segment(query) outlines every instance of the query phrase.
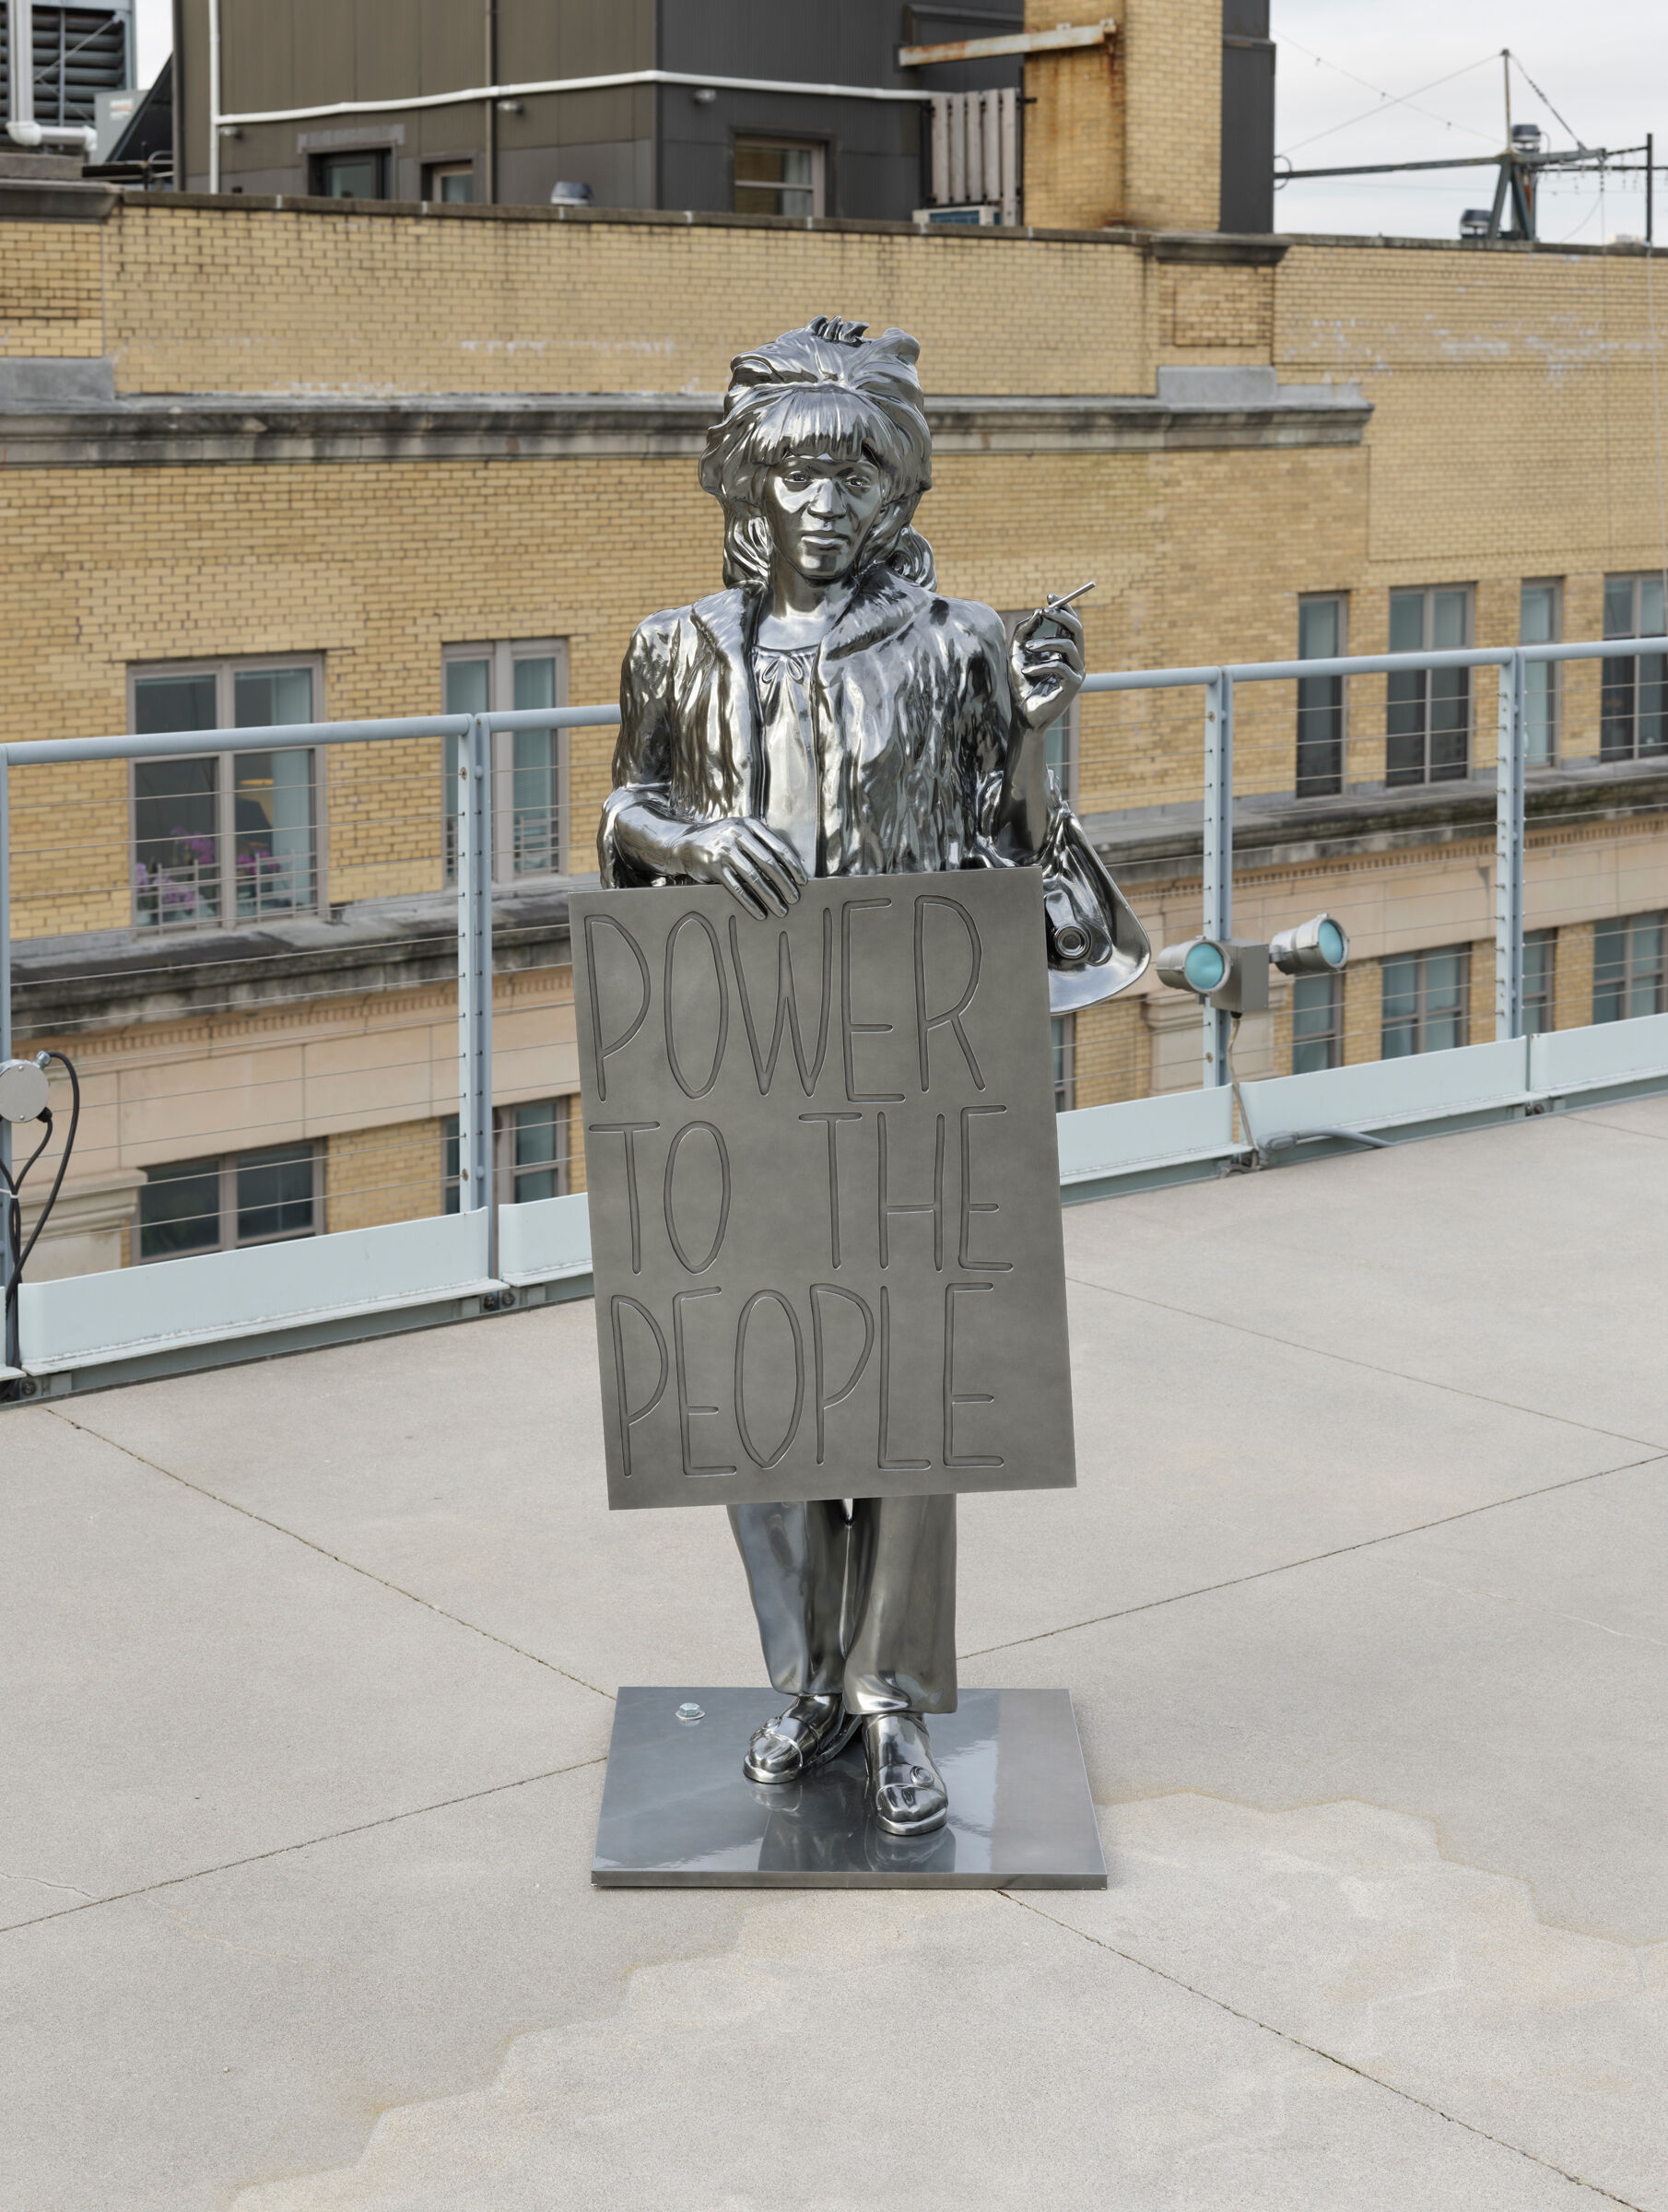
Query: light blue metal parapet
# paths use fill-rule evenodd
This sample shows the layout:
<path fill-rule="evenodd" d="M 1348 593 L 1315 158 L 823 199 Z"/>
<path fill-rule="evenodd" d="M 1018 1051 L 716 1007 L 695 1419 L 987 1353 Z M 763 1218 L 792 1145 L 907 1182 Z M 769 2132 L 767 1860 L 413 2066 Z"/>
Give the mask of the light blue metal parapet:
<path fill-rule="evenodd" d="M 492 950 L 490 759 L 495 732 L 615 724 L 617 708 L 597 707 L 27 743 L 0 747 L 0 1061 L 12 1056 L 8 777 L 11 766 L 447 736 L 458 741 L 457 929 L 460 1213 L 22 1286 L 19 1368 L 0 1371 L 34 1395 L 87 1388 L 590 1293 L 590 1246 L 583 1194 L 495 1207 L 490 1202 Z M 1400 1141 L 1668 1088 L 1668 1014 L 1523 1037 L 1524 671 L 1530 663 L 1668 653 L 1668 639 L 1091 675 L 1087 691 L 1200 688 L 1204 693 L 1204 932 L 1216 938 L 1232 935 L 1232 701 L 1240 684 L 1438 667 L 1495 665 L 1500 670 L 1497 768 L 1495 1041 L 1449 1050 L 1242 1084 L 1243 1114 L 1238 1127 L 1227 1064 L 1227 1017 L 1205 1008 L 1200 1088 L 1061 1114 L 1057 1121 L 1063 1199 L 1069 1203 L 1216 1174 L 1228 1165 L 1337 1150 L 1352 1132 Z"/>

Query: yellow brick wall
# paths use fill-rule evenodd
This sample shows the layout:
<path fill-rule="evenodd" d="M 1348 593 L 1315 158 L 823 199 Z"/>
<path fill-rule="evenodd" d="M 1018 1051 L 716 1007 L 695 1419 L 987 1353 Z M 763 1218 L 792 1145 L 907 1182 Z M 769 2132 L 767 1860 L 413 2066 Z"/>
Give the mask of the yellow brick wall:
<path fill-rule="evenodd" d="M 1118 8 L 1110 57 L 1098 48 L 1028 57 L 1024 88 L 1040 105 L 1028 112 L 1025 187 L 1028 221 L 1076 226 L 1117 222 L 1176 229 L 1215 230 L 1220 206 L 1221 0 L 1127 0 Z M 1071 0 L 1027 0 L 1026 26 L 1032 30 L 1101 19 Z"/>
<path fill-rule="evenodd" d="M 1267 363 L 1274 334 L 1274 268 L 1269 267 L 1227 267 L 1181 265 L 1163 266 L 1159 328 L 1166 359 L 1208 363 Z"/>
<path fill-rule="evenodd" d="M 0 357 L 98 357 L 104 351 L 101 260 L 106 230 L 100 226 L 6 221 L 0 235 Z"/>
<path fill-rule="evenodd" d="M 330 1137 L 325 1147 L 326 1228 L 330 1233 L 432 1217 L 443 1211 L 444 1120 L 404 1122 Z"/>
<path fill-rule="evenodd" d="M 1093 574 L 1100 586 L 1084 607 L 1092 667 L 1287 656 L 1303 593 L 1347 592 L 1352 650 L 1382 650 L 1395 585 L 1474 583 L 1480 641 L 1513 641 L 1522 578 L 1562 577 L 1567 636 L 1598 632 L 1603 575 L 1656 559 L 1644 269 L 1635 258 L 1296 243 L 1275 271 L 1155 263 L 1132 244 L 684 225 L 307 215 L 151 202 L 95 226 L 6 226 L 0 265 L 0 341 L 16 351 L 113 351 L 124 390 L 717 390 L 733 350 L 831 306 L 916 331 L 928 392 L 1150 392 L 1155 360 L 1181 349 L 1228 361 L 1262 350 L 1288 380 L 1357 379 L 1377 408 L 1361 447 L 941 455 L 922 515 L 946 591 L 1011 607 Z M 321 654 L 331 716 L 435 712 L 445 643 L 487 638 L 566 637 L 574 701 L 610 700 L 630 628 L 648 612 L 717 584 L 721 520 L 686 457 L 6 471 L 6 620 L 0 628 L 0 735 L 95 734 L 123 727 L 133 663 L 307 651 Z M 125 925 L 130 912 L 127 770 L 120 761 L 14 774 L 14 926 L 19 937 Z M 324 770 L 333 900 L 440 888 L 440 745 L 333 748 Z M 1080 802 L 1085 813 L 1196 801 L 1202 790 L 1201 696 L 1182 690 L 1082 702 Z M 1558 1022 L 1591 1018 L 1591 918 L 1665 904 L 1661 822 L 1581 829 L 1544 920 L 1558 924 Z M 1410 909 L 1344 863 L 1335 887 L 1292 882 L 1279 921 L 1354 897 L 1385 918 L 1345 993 L 1348 1058 L 1379 1054 L 1378 950 Z M 1134 1003 L 1081 1018 L 1077 1093 L 1085 1104 L 1151 1086 L 1152 1034 Z M 1291 686 L 1242 687 L 1237 707 L 1237 786 L 1244 794 L 1290 789 L 1295 735 Z M 572 737 L 573 865 L 587 867 L 613 740 L 604 730 Z M 1350 780 L 1382 775 L 1383 678 L 1350 685 Z M 1563 753 L 1597 752 L 1598 665 L 1573 665 L 1564 677 Z M 1197 883 L 1144 889 L 1141 911 L 1178 935 L 1197 925 Z M 1464 847 L 1433 861 L 1453 898 L 1474 894 L 1489 854 Z M 1492 756 L 1493 677 L 1476 678 L 1477 759 Z M 1473 976 L 1476 1006 L 1490 1004 L 1486 947 Z M 1531 884 L 1552 847 L 1532 837 Z"/>
<path fill-rule="evenodd" d="M 837 312 L 910 329 L 932 359 L 932 387 L 942 392 L 1150 390 L 1140 257 L 1109 258 L 1098 242 L 848 230 L 795 231 L 742 224 L 690 225 L 680 219 L 558 223 L 533 209 L 426 218 L 417 213 L 326 214 L 158 202 L 123 206 L 106 227 L 106 340 L 121 392 L 245 391 L 290 393 L 722 391 L 733 356 L 818 313 Z M 86 283 L 86 312 L 98 312 L 97 268 Z"/>
<path fill-rule="evenodd" d="M 1345 971 L 1344 1064 L 1351 1065 L 1381 1058 L 1382 985 L 1380 963 L 1375 960 L 1356 961 Z"/>
<path fill-rule="evenodd" d="M 445 1117 L 392 1124 L 331 1136 L 325 1147 L 326 1225 L 330 1233 L 436 1216 L 443 1211 L 447 1121 Z M 586 1189 L 583 1123 L 579 1099 L 570 1098 L 568 1127 L 570 1150 L 569 1189 L 575 1194 Z"/>
<path fill-rule="evenodd" d="M 1357 380 L 1377 410 L 1368 434 L 1375 483 L 1369 554 L 1381 583 L 1474 581 L 1478 571 L 1518 577 L 1557 576 L 1649 564 L 1659 531 L 1653 472 L 1639 463 L 1653 447 L 1649 307 L 1643 259 L 1611 255 L 1506 254 L 1436 245 L 1393 250 L 1296 241 L 1276 272 L 1274 360 L 1283 380 Z M 1569 634 L 1597 634 L 1597 605 L 1577 596 L 1567 611 Z"/>
<path fill-rule="evenodd" d="M 1045 227 L 1091 229 L 1124 223 L 1124 99 L 1122 53 L 1115 38 L 1110 46 L 1039 53 L 1026 59 L 1024 76 L 1025 117 L 1023 127 L 1023 218 L 1028 224 Z"/>
<path fill-rule="evenodd" d="M 132 918 L 127 763 L 118 760 L 13 771 L 11 778 L 12 931 L 19 938 L 127 927 Z M 41 724 L 15 720 L 6 734 L 15 737 L 40 733 Z M 122 726 L 124 716 L 120 712 L 102 718 L 112 731 Z"/>
<path fill-rule="evenodd" d="M 1075 1104 L 1081 1109 L 1145 1096 L 1150 1088 L 1151 1068 L 1150 1035 L 1140 999 L 1125 998 L 1082 1009 L 1075 1018 Z"/>
<path fill-rule="evenodd" d="M 1590 922 L 1579 922 L 1559 927 L 1555 956 L 1555 1026 L 1560 1030 L 1589 1026 L 1592 1019 L 1594 924 Z"/>

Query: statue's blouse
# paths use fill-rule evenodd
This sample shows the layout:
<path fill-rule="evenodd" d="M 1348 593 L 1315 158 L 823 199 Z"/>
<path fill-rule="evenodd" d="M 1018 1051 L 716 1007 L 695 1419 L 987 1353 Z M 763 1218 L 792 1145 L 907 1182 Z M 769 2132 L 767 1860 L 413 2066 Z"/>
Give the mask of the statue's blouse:
<path fill-rule="evenodd" d="M 762 817 L 767 826 L 792 846 L 809 877 L 818 874 L 819 826 L 822 748 L 813 703 L 812 684 L 816 648 L 788 650 L 757 647 L 751 654 L 764 762 Z"/>

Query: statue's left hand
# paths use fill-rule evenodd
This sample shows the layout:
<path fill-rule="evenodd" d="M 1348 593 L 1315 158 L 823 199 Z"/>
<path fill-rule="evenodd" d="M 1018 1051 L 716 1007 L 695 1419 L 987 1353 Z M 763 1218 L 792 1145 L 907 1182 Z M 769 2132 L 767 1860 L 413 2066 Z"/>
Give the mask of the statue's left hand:
<path fill-rule="evenodd" d="M 1009 653 L 1009 670 L 1016 710 L 1022 721 L 1032 730 L 1041 730 L 1061 717 L 1083 684 L 1085 673 L 1082 625 L 1075 612 L 1070 607 L 1036 610 L 1017 627 Z M 1035 633 L 1047 622 L 1051 633 L 1040 640 Z"/>

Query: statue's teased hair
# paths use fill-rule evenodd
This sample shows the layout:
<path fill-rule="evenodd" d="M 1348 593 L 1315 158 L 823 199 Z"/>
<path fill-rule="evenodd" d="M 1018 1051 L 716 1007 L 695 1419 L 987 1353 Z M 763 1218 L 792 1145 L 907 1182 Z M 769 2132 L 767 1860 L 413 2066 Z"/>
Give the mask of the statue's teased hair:
<path fill-rule="evenodd" d="M 934 581 L 932 548 L 910 525 L 918 500 L 931 485 L 931 440 L 914 366 L 920 347 L 909 335 L 893 328 L 870 341 L 864 324 L 820 316 L 810 324 L 734 360 L 722 416 L 711 429 L 699 472 L 701 485 L 722 503 L 725 518 L 724 582 L 729 586 L 761 592 L 769 587 L 773 547 L 760 506 L 764 475 L 792 453 L 866 456 L 884 472 L 890 493 L 861 553 L 863 567 L 883 561 L 895 571 L 931 588 Z"/>

